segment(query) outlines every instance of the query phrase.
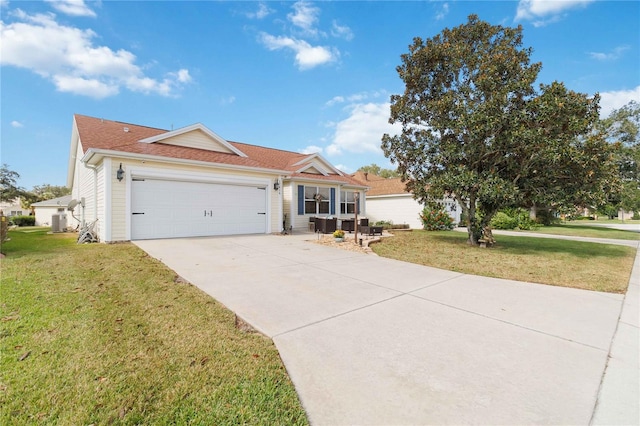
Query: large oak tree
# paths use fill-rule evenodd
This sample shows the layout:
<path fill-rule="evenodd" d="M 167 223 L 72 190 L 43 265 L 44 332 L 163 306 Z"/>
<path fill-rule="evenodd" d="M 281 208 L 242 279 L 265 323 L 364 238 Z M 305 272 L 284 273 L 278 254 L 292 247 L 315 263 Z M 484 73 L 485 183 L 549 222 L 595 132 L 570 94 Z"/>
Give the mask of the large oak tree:
<path fill-rule="evenodd" d="M 545 205 L 556 203 L 589 203 L 609 189 L 611 152 L 604 138 L 593 129 L 598 119 L 598 95 L 592 98 L 566 89 L 564 85 L 556 82 L 533 89 L 542 64 L 530 62 L 531 48 L 522 48 L 522 29 L 491 25 L 472 14 L 467 23 L 442 32 L 430 39 L 415 38 L 397 71 L 405 84 L 404 94 L 391 96 L 391 123 L 401 123 L 403 129 L 400 135 L 383 135 L 382 150 L 397 167 L 409 190 L 421 201 L 429 202 L 448 193 L 459 202 L 467 219 L 469 242 L 475 245 L 482 236 L 491 237 L 488 225 L 494 214 L 503 207 Z"/>

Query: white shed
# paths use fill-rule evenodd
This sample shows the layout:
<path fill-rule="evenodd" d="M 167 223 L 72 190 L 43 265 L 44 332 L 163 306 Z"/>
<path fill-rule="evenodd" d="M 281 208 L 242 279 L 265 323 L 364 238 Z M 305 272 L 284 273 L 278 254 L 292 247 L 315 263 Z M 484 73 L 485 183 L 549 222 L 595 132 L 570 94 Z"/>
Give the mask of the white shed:
<path fill-rule="evenodd" d="M 71 226 L 71 213 L 66 209 L 71 199 L 71 194 L 57 198 L 43 201 L 31 204 L 35 212 L 35 226 L 52 226 L 53 223 L 52 216 L 58 214 L 63 215 L 67 225 L 65 226 Z"/>

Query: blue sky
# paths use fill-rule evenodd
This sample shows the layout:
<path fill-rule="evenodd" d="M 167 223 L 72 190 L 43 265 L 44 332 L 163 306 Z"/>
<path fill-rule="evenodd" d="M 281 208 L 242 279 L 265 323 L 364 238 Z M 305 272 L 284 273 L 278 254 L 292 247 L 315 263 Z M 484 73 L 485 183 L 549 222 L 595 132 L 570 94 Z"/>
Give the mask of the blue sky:
<path fill-rule="evenodd" d="M 318 152 L 347 173 L 374 162 L 383 167 L 392 167 L 380 150 L 380 135 L 398 130 L 388 124 L 390 95 L 404 91 L 395 69 L 415 36 L 429 38 L 448 28 L 465 23 L 469 14 L 476 13 L 482 20 L 507 26 L 523 25 L 524 46 L 534 48 L 532 59 L 543 63 L 538 83 L 563 82 L 572 90 L 601 96 L 602 116 L 634 99 L 640 102 L 640 1 L 604 1 L 578 0 L 350 2 L 281 2 L 57 1 L 0 1 L 1 161 L 20 174 L 19 185 L 29 189 L 42 183 L 65 185 L 73 113 L 172 130 L 200 122 L 225 139 L 301 152 Z"/>

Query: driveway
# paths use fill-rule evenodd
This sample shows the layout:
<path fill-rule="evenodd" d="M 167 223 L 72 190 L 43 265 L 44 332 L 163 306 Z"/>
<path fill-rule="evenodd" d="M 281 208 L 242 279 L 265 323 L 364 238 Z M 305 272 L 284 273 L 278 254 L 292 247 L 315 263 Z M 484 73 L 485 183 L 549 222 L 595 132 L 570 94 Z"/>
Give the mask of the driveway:
<path fill-rule="evenodd" d="M 313 425 L 461 424 L 589 424 L 593 417 L 600 386 L 625 296 L 466 275 L 328 247 L 308 242 L 314 235 L 282 236 L 249 236 L 139 241 L 135 244 L 228 307 L 274 341 Z"/>

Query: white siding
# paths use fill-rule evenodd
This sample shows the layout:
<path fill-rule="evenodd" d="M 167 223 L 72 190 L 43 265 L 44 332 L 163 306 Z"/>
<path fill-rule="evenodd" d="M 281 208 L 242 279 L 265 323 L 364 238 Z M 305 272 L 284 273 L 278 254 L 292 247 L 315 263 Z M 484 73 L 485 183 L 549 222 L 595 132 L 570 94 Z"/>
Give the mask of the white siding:
<path fill-rule="evenodd" d="M 66 206 L 39 206 L 34 207 L 35 211 L 35 226 L 52 226 L 52 215 L 60 213 L 66 215 L 67 221 L 67 226 L 72 228 L 73 224 L 70 222 L 72 218 L 70 212 L 66 211 Z M 58 212 L 59 207 L 65 210 L 62 212 Z"/>
<path fill-rule="evenodd" d="M 233 153 L 228 148 L 215 142 L 211 137 L 200 130 L 195 130 L 163 140 L 162 142 L 154 142 L 156 143 L 169 144 L 179 146 L 188 147 L 226 153 Z"/>
<path fill-rule="evenodd" d="M 371 221 L 387 221 L 391 220 L 394 224 L 408 224 L 413 229 L 422 229 L 423 225 L 419 217 L 424 207 L 419 203 L 410 195 L 375 196 L 367 198 L 367 215 Z M 460 214 L 461 210 L 453 199 L 447 198 L 444 201 L 445 209 L 449 215 L 453 218 L 456 225 L 460 220 Z"/>
<path fill-rule="evenodd" d="M 86 222 L 93 221 L 97 216 L 94 200 L 94 170 L 85 166 L 80 160 L 83 154 L 80 140 L 76 154 L 76 164 L 72 190 L 72 198 L 81 201 L 84 197 L 84 208 L 79 204 L 74 211 L 75 216 L 81 221 L 83 220 Z"/>
<path fill-rule="evenodd" d="M 422 224 L 419 218 L 419 214 L 423 208 L 411 195 L 404 195 L 400 196 L 392 196 L 380 197 L 376 196 L 367 198 L 367 215 L 371 222 L 381 221 L 382 220 L 387 221 L 391 220 L 395 224 L 408 224 L 413 229 L 422 229 Z"/>

